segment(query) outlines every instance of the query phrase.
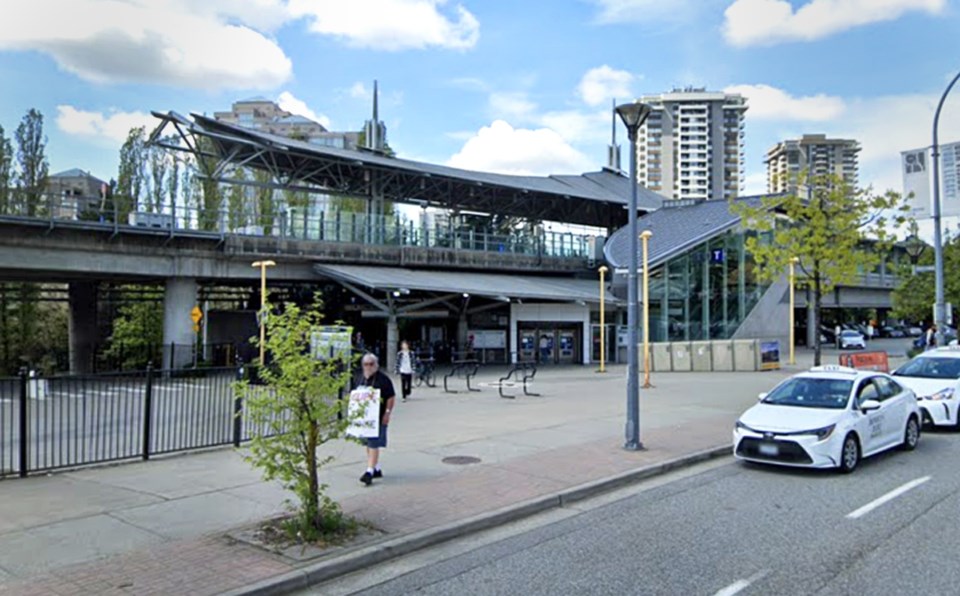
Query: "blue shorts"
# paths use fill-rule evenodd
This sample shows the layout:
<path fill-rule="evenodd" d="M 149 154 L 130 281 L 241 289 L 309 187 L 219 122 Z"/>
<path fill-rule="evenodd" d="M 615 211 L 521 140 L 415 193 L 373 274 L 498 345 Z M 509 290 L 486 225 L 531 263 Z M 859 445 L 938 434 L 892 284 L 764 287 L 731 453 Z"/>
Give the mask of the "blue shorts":
<path fill-rule="evenodd" d="M 381 424 L 379 430 L 379 436 L 365 439 L 367 447 L 372 449 L 387 448 L 387 435 L 388 425 Z"/>

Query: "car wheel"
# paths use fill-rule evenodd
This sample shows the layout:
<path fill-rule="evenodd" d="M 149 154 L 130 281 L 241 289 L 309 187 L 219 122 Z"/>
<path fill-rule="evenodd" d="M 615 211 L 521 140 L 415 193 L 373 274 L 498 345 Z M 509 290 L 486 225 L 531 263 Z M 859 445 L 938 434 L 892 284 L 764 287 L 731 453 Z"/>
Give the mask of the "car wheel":
<path fill-rule="evenodd" d="M 854 435 L 850 434 L 845 438 L 842 449 L 839 467 L 839 472 L 845 474 L 851 473 L 855 470 L 859 463 L 861 454 L 859 443 Z"/>
<path fill-rule="evenodd" d="M 916 448 L 920 439 L 920 427 L 918 421 L 914 416 L 910 416 L 907 422 L 904 433 L 904 440 L 902 444 L 902 448 L 907 451 L 912 451 Z"/>

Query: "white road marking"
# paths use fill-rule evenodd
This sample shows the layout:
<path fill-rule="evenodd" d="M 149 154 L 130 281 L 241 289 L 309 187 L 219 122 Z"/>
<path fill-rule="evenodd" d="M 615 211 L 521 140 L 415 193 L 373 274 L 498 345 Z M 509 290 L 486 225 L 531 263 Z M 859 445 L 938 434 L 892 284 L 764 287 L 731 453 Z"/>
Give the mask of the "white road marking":
<path fill-rule="evenodd" d="M 715 596 L 734 596 L 747 588 L 764 577 L 769 573 L 769 570 L 765 570 L 755 574 L 749 578 L 739 580 L 716 592 Z"/>
<path fill-rule="evenodd" d="M 889 492 L 875 500 L 852 512 L 846 516 L 849 519 L 856 519 L 861 517 L 888 502 L 925 483 L 931 479 L 930 475 L 909 482 Z"/>

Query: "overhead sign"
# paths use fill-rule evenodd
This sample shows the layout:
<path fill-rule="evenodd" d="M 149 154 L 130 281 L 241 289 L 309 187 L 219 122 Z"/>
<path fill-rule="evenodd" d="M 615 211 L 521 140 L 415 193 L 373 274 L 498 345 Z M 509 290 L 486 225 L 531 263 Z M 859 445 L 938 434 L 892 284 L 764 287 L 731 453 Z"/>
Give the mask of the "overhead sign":
<path fill-rule="evenodd" d="M 472 330 L 468 332 L 468 339 L 474 349 L 506 349 L 506 330 Z"/>

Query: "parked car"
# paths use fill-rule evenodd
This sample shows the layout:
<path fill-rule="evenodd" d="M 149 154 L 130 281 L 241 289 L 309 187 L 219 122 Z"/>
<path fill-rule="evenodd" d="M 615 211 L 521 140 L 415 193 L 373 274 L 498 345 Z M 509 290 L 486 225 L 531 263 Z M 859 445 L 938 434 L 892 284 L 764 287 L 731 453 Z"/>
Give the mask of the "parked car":
<path fill-rule="evenodd" d="M 960 429 L 960 349 L 954 346 L 937 348 L 918 355 L 892 373 L 899 382 L 914 391 L 917 396 L 923 423 L 936 426 L 949 426 Z"/>
<path fill-rule="evenodd" d="M 907 337 L 918 337 L 923 336 L 924 330 L 917 326 L 913 325 L 909 326 L 905 329 Z"/>
<path fill-rule="evenodd" d="M 907 336 L 903 329 L 895 326 L 883 326 L 879 331 L 880 337 L 887 338 L 903 338 Z"/>
<path fill-rule="evenodd" d="M 843 330 L 840 335 L 840 349 L 866 349 L 866 341 L 863 334 L 857 331 L 849 330 Z"/>
<path fill-rule="evenodd" d="M 796 467 L 835 468 L 844 473 L 852 472 L 862 459 L 897 446 L 910 450 L 915 449 L 920 439 L 921 415 L 914 392 L 886 374 L 831 365 L 814 368 L 783 381 L 770 392 L 760 395 L 760 403 L 747 410 L 736 423 L 733 435 L 733 449 L 736 459 Z"/>

